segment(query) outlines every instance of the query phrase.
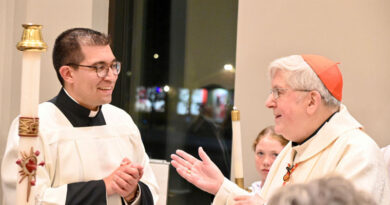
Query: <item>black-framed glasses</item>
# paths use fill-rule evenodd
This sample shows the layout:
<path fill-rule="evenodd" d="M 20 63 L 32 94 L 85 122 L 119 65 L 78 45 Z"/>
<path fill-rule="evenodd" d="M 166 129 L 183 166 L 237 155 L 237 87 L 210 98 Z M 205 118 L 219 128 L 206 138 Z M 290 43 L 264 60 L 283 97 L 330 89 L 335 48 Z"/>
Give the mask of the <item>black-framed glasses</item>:
<path fill-rule="evenodd" d="M 302 89 L 297 89 L 281 88 L 273 88 L 270 90 L 270 94 L 272 94 L 272 95 L 275 100 L 277 99 L 288 90 L 298 91 L 305 92 L 309 92 L 312 90 Z"/>
<path fill-rule="evenodd" d="M 105 64 L 89 65 L 84 65 L 72 63 L 66 64 L 69 66 L 75 66 L 91 68 L 96 70 L 97 76 L 102 78 L 107 76 L 109 71 L 109 69 L 110 67 L 114 75 L 118 75 L 120 73 L 121 69 L 121 64 L 119 61 L 115 61 L 110 65 Z"/>

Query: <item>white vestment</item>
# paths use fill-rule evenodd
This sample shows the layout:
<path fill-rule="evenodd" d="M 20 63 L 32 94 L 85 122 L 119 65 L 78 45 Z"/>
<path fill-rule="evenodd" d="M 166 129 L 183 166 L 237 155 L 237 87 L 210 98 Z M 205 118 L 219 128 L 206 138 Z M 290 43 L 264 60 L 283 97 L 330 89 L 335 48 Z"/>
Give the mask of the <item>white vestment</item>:
<path fill-rule="evenodd" d="M 67 194 L 68 184 L 78 182 L 85 182 L 93 180 L 101 180 L 105 177 L 109 176 L 114 170 L 120 166 L 122 159 L 126 157 L 132 162 L 140 164 L 144 167 L 144 173 L 141 181 L 148 186 L 153 196 L 154 203 L 157 201 L 158 191 L 158 187 L 152 170 L 149 164 L 149 159 L 145 152 L 139 131 L 130 116 L 124 111 L 114 106 L 107 104 L 101 107 L 105 119 L 106 125 L 83 127 L 74 127 L 60 110 L 52 103 L 46 102 L 39 105 L 39 115 L 40 125 L 38 146 L 33 148 L 41 152 L 38 158 L 38 162 L 45 161 L 45 167 L 38 166 L 37 176 L 33 200 L 42 204 L 65 204 Z M 1 172 L 3 192 L 3 205 L 10 205 L 15 203 L 16 195 L 16 186 L 17 176 L 19 168 L 16 164 L 19 140 L 18 131 L 18 117 L 13 122 L 10 129 L 6 150 L 2 163 Z M 118 194 L 107 197 L 107 204 L 112 205 L 121 205 L 121 198 Z"/>
<path fill-rule="evenodd" d="M 293 154 L 297 153 L 293 163 L 299 163 L 299 166 L 291 173 L 290 180 L 286 183 L 305 183 L 331 174 L 340 175 L 353 183 L 356 189 L 367 192 L 379 205 L 390 205 L 390 181 L 386 169 L 383 155 L 375 142 L 365 133 L 361 130 L 363 126 L 351 116 L 346 107 L 342 105 L 340 111 L 335 114 L 329 121 L 325 123 L 315 135 L 307 141 L 300 145 L 293 147 L 291 142 L 285 146 L 274 162 L 263 186 L 260 194 L 265 200 L 269 200 L 278 189 L 284 185 L 283 177 L 286 173 L 286 168 L 288 164 L 292 164 Z M 248 194 L 233 183 L 225 179 L 214 200 L 214 204 L 233 204 L 233 197 L 237 195 Z"/>

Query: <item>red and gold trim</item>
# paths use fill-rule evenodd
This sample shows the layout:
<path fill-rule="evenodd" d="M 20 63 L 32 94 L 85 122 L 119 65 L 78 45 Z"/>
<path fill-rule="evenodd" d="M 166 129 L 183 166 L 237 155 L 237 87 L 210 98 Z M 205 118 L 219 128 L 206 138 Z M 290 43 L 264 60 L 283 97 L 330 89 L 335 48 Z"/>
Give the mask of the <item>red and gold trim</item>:
<path fill-rule="evenodd" d="M 291 175 L 294 171 L 299 165 L 299 163 L 296 164 L 291 166 L 289 163 L 287 167 L 286 166 L 287 172 L 283 177 L 283 186 L 288 182 L 291 176 Z"/>
<path fill-rule="evenodd" d="M 24 137 L 36 137 L 38 136 L 39 126 L 39 118 L 27 117 L 19 117 L 19 136 Z"/>

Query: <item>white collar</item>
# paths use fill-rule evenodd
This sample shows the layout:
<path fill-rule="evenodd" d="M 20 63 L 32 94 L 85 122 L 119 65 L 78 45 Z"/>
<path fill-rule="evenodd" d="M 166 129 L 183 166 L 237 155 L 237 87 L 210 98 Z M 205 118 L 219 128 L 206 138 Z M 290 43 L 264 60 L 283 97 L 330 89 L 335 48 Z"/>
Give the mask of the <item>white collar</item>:
<path fill-rule="evenodd" d="M 99 111 L 99 106 L 98 109 L 96 111 L 90 110 L 89 117 L 92 118 L 96 116 Z M 63 89 L 70 99 L 71 99 L 75 102 L 80 105 L 80 103 L 79 103 L 67 92 L 65 88 L 63 88 Z"/>

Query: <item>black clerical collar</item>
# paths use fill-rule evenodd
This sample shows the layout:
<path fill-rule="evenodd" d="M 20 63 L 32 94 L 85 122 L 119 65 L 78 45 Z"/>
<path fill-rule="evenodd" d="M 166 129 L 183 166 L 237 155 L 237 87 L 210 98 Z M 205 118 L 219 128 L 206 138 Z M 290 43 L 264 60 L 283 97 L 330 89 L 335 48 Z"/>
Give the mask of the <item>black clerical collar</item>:
<path fill-rule="evenodd" d="M 57 96 L 50 100 L 48 101 L 56 105 L 58 109 L 60 109 L 63 114 L 64 114 L 74 127 L 81 127 L 92 126 L 105 125 L 106 123 L 103 115 L 101 111 L 101 107 L 100 105 L 99 110 L 95 117 L 89 117 L 91 112 L 90 110 L 82 106 L 76 102 L 72 99 L 65 93 L 64 89 L 61 89 L 61 90 Z"/>
<path fill-rule="evenodd" d="M 300 143 L 292 142 L 292 146 L 294 147 L 295 146 L 301 145 L 310 139 L 317 134 L 320 129 L 338 112 L 339 111 L 337 111 L 335 112 L 326 120 L 321 124 L 322 125 L 313 132 L 315 133 L 313 133 L 307 138 L 302 142 Z"/>

